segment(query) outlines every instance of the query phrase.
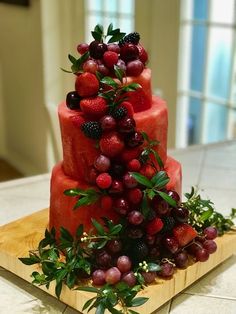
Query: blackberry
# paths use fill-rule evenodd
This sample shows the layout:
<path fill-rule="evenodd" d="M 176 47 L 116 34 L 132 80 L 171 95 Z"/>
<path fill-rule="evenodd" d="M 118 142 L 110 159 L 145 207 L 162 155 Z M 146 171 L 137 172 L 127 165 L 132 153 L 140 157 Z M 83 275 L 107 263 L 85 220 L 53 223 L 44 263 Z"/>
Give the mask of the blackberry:
<path fill-rule="evenodd" d="M 164 216 L 163 215 L 162 220 L 164 224 L 163 229 L 162 227 L 161 233 L 165 233 L 171 231 L 172 231 L 173 228 L 175 224 L 175 219 L 171 216 Z"/>
<path fill-rule="evenodd" d="M 81 125 L 81 129 L 87 137 L 91 138 L 92 139 L 100 139 L 100 138 L 102 134 L 102 129 L 100 123 L 95 121 L 88 121 L 90 122 L 85 122 Z"/>
<path fill-rule="evenodd" d="M 116 108 L 114 109 L 111 115 L 112 115 L 113 118 L 117 120 L 120 120 L 127 115 L 128 112 L 126 108 L 122 106 L 118 108 Z"/>
<path fill-rule="evenodd" d="M 132 260 L 136 262 L 143 261 L 146 257 L 147 256 L 149 251 L 148 248 L 147 244 L 142 240 L 136 240 L 138 241 L 134 241 L 131 248 L 130 249 L 130 253 Z"/>
<path fill-rule="evenodd" d="M 66 100 L 66 104 L 69 109 L 73 110 L 80 109 L 80 102 L 81 98 L 77 92 L 76 91 L 72 91 L 67 94 Z"/>
<path fill-rule="evenodd" d="M 119 42 L 119 46 L 122 46 L 126 44 L 127 43 L 131 43 L 137 45 L 139 42 L 140 38 L 140 34 L 136 32 L 133 32 L 129 34 L 122 38 Z"/>

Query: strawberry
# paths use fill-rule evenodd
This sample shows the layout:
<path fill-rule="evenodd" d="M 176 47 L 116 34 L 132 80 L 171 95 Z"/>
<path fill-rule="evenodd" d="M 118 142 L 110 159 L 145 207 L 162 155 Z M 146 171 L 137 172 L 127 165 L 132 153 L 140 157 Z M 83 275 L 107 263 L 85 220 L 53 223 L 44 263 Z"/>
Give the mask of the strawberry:
<path fill-rule="evenodd" d="M 118 54 L 116 52 L 110 51 L 106 51 L 103 56 L 103 61 L 106 67 L 111 68 L 117 63 L 118 59 Z"/>
<path fill-rule="evenodd" d="M 188 224 L 184 223 L 177 225 L 173 230 L 173 234 L 177 240 L 180 246 L 182 247 L 186 245 L 190 242 L 197 236 L 197 232 L 193 227 Z"/>
<path fill-rule="evenodd" d="M 152 166 L 148 164 L 146 164 L 142 166 L 140 170 L 140 173 L 145 176 L 149 179 L 150 179 L 155 175 L 156 171 L 156 169 Z"/>
<path fill-rule="evenodd" d="M 112 180 L 111 176 L 107 173 L 102 173 L 98 175 L 96 179 L 96 183 L 98 187 L 102 189 L 106 189 L 109 188 L 112 182 Z"/>
<path fill-rule="evenodd" d="M 114 157 L 120 153 L 121 153 L 124 147 L 124 143 L 117 132 L 110 132 L 104 135 L 103 135 L 99 143 L 102 153 L 109 157 Z"/>
<path fill-rule="evenodd" d="M 122 152 L 121 157 L 122 161 L 127 162 L 128 162 L 133 159 L 137 159 L 139 157 L 140 153 L 140 148 L 138 147 L 134 148 L 126 149 Z"/>
<path fill-rule="evenodd" d="M 76 77 L 75 88 L 80 97 L 88 97 L 93 96 L 97 94 L 99 89 L 99 82 L 96 76 L 96 75 L 93 74 L 88 72 L 85 72 Z"/>
<path fill-rule="evenodd" d="M 162 229 L 164 224 L 163 223 L 161 219 L 157 217 L 155 218 L 147 224 L 146 229 L 146 230 L 149 235 L 153 235 L 157 233 Z"/>
<path fill-rule="evenodd" d="M 108 108 L 107 103 L 107 101 L 103 98 L 98 96 L 94 96 L 96 97 L 83 98 L 80 103 L 80 107 L 84 114 L 89 117 L 98 119 L 102 117 L 106 114 Z"/>

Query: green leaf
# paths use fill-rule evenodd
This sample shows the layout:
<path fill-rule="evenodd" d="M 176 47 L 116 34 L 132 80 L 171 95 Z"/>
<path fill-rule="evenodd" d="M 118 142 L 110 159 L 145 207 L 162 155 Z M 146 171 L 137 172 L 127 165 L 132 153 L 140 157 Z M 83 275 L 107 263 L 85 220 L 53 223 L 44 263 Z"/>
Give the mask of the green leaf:
<path fill-rule="evenodd" d="M 147 141 L 149 144 L 150 141 L 148 136 L 146 132 L 142 131 L 141 133 L 145 141 Z"/>
<path fill-rule="evenodd" d="M 110 86 L 114 88 L 118 88 L 118 86 L 119 86 L 117 82 L 110 77 L 106 76 L 102 78 L 100 82 L 103 84 Z"/>
<path fill-rule="evenodd" d="M 94 29 L 94 31 L 98 33 L 103 34 L 104 30 L 103 26 L 101 24 L 97 24 Z"/>
<path fill-rule="evenodd" d="M 152 182 L 144 176 L 139 173 L 135 172 L 130 172 L 130 173 L 135 180 L 139 183 L 149 188 L 152 188 L 153 186 Z"/>
<path fill-rule="evenodd" d="M 165 171 L 160 171 L 158 172 L 152 177 L 151 181 L 153 185 L 157 188 L 161 188 L 165 187 L 167 183 L 168 183 L 170 179 Z"/>
<path fill-rule="evenodd" d="M 23 258 L 19 258 L 19 259 L 23 264 L 27 265 L 31 265 L 36 264 L 40 262 L 40 258 L 38 256 L 32 255 L 29 257 Z"/>
<path fill-rule="evenodd" d="M 151 189 L 147 191 L 148 198 L 152 200 L 155 196 L 156 194 L 156 192 L 152 189 Z"/>
<path fill-rule="evenodd" d="M 118 225 L 114 225 L 110 230 L 109 234 L 112 235 L 116 235 L 122 230 L 123 226 L 120 224 L 116 224 Z"/>
<path fill-rule="evenodd" d="M 200 217 L 200 221 L 204 222 L 205 221 L 209 219 L 213 213 L 213 208 L 209 208 L 209 209 L 203 212 Z"/>
<path fill-rule="evenodd" d="M 77 209 L 78 207 L 83 206 L 90 205 L 94 203 L 98 200 L 98 194 L 90 194 L 88 193 L 87 195 L 80 198 L 79 199 L 74 206 L 73 210 L 74 209 Z"/>
<path fill-rule="evenodd" d="M 110 23 L 107 29 L 107 35 L 109 35 L 107 36 L 112 35 L 113 27 L 113 25 L 114 24 Z"/>
<path fill-rule="evenodd" d="M 123 87 L 122 86 L 122 91 L 124 92 L 128 92 L 138 90 L 136 89 L 141 88 L 141 85 L 136 83 L 132 83 L 128 85 L 127 85 Z"/>
<path fill-rule="evenodd" d="M 76 231 L 76 235 L 78 238 L 82 236 L 81 235 L 83 234 L 83 229 L 84 229 L 82 224 L 80 224 Z"/>
<path fill-rule="evenodd" d="M 152 272 L 160 271 L 161 270 L 161 266 L 155 263 L 148 263 L 148 270 Z"/>
<path fill-rule="evenodd" d="M 100 290 L 94 287 L 90 286 L 80 286 L 75 289 L 76 290 L 84 291 L 88 292 L 100 294 Z"/>
<path fill-rule="evenodd" d="M 80 190 L 78 189 L 68 189 L 63 192 L 64 195 L 73 197 L 81 195 L 80 192 Z"/>
<path fill-rule="evenodd" d="M 110 306 L 109 305 L 108 310 L 113 314 L 121 314 L 122 312 Z"/>
<path fill-rule="evenodd" d="M 65 240 L 69 242 L 73 242 L 73 238 L 69 231 L 63 227 L 60 227 L 60 239 L 61 241 Z"/>
<path fill-rule="evenodd" d="M 108 240 L 102 240 L 104 241 L 99 241 L 101 242 L 97 243 L 96 248 L 99 249 L 103 249 L 101 248 L 105 247 L 106 243 L 107 245 Z"/>
<path fill-rule="evenodd" d="M 66 278 L 66 284 L 71 290 L 74 286 L 77 278 L 74 272 L 70 272 L 70 274 L 69 272 Z"/>
<path fill-rule="evenodd" d="M 68 57 L 72 64 L 76 64 L 77 60 L 76 58 L 69 54 L 68 53 Z"/>
<path fill-rule="evenodd" d="M 177 206 L 175 200 L 170 197 L 169 195 L 164 192 L 160 191 L 156 191 L 170 206 L 175 207 Z"/>
<path fill-rule="evenodd" d="M 150 149 L 150 150 L 153 154 L 160 168 L 163 168 L 164 166 L 164 165 L 159 155 L 154 149 Z"/>
<path fill-rule="evenodd" d="M 118 34 L 114 34 L 109 40 L 108 43 L 112 43 L 118 41 L 124 37 L 125 35 L 125 33 L 116 33 Z"/>
<path fill-rule="evenodd" d="M 58 299 L 59 299 L 61 294 L 62 289 L 62 285 L 63 283 L 64 282 L 60 281 L 56 284 L 55 291 L 55 293 Z"/>
<path fill-rule="evenodd" d="M 82 311 L 86 310 L 92 303 L 96 298 L 97 297 L 94 297 L 85 302 L 85 304 L 83 306 Z"/>
<path fill-rule="evenodd" d="M 140 306 L 147 302 L 148 300 L 148 298 L 144 297 L 138 297 L 136 298 L 131 301 L 132 307 L 135 307 Z"/>
<path fill-rule="evenodd" d="M 73 71 L 67 70 L 61 67 L 60 68 L 61 70 L 66 73 L 73 73 Z"/>
<path fill-rule="evenodd" d="M 99 222 L 92 218 L 91 220 L 93 225 L 96 229 L 99 235 L 105 235 L 105 232 L 103 227 Z"/>
<path fill-rule="evenodd" d="M 94 31 L 91 31 L 91 33 L 94 39 L 100 42 L 102 38 L 101 34 L 98 33 Z"/>
<path fill-rule="evenodd" d="M 144 193 L 143 199 L 141 205 L 141 211 L 144 217 L 147 218 L 149 214 L 150 210 L 149 203 L 148 205 L 148 201 L 146 193 Z"/>
<path fill-rule="evenodd" d="M 139 313 L 130 309 L 129 308 L 128 313 L 133 314 L 139 314 Z"/>
<path fill-rule="evenodd" d="M 114 64 L 114 69 L 116 77 L 118 78 L 121 83 L 123 82 L 123 78 L 125 74 L 125 73 L 119 66 L 115 65 Z"/>
<path fill-rule="evenodd" d="M 104 303 L 99 303 L 99 304 L 96 309 L 96 312 L 94 313 L 99 314 L 104 314 L 105 312 L 105 308 L 103 304 Z"/>

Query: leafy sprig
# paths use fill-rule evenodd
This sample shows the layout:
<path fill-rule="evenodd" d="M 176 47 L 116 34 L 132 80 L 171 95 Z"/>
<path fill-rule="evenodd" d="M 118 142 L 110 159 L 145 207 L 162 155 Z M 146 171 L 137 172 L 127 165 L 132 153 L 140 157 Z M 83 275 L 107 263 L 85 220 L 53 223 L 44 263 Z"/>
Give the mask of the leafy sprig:
<path fill-rule="evenodd" d="M 155 147 L 159 144 L 159 141 L 155 140 L 151 140 L 145 132 L 141 132 L 145 141 L 146 141 L 146 145 L 140 155 L 140 158 L 141 162 L 145 164 L 145 163 L 149 162 L 155 169 L 156 167 L 151 157 L 154 156 L 154 157 L 158 164 L 161 170 L 164 166 L 163 162 L 162 160 L 157 152 L 154 148 Z"/>
<path fill-rule="evenodd" d="M 203 199 L 200 195 L 197 190 L 192 187 L 191 192 L 185 194 L 187 201 L 182 203 L 182 206 L 187 208 L 190 214 L 189 217 L 189 222 L 198 232 L 202 232 L 203 229 L 209 226 L 214 226 L 218 229 L 218 234 L 221 235 L 230 230 L 234 224 L 233 219 L 236 218 L 236 209 L 232 209 L 231 213 L 229 217 L 225 217 L 220 213 L 215 210 L 215 207 L 213 202 L 207 199 Z"/>
<path fill-rule="evenodd" d="M 66 196 L 75 197 L 80 197 L 74 206 L 73 209 L 77 209 L 77 208 L 82 206 L 94 204 L 98 200 L 101 195 L 101 193 L 92 188 L 87 189 L 85 190 L 76 188 L 74 189 L 68 189 L 64 191 L 64 193 Z"/>
<path fill-rule="evenodd" d="M 97 24 L 94 29 L 91 33 L 94 39 L 100 42 L 102 42 L 106 40 L 109 37 L 108 43 L 112 43 L 118 41 L 124 37 L 126 33 L 120 32 L 120 30 L 119 28 L 115 29 L 114 30 L 113 25 L 111 22 L 108 27 L 105 34 L 104 29 L 104 28 L 101 24 Z"/>
<path fill-rule="evenodd" d="M 89 51 L 85 53 L 81 56 L 81 57 L 77 59 L 73 56 L 70 54 L 68 54 L 68 58 L 72 64 L 71 67 L 71 71 L 61 68 L 61 70 L 67 73 L 72 73 L 76 74 L 78 73 L 82 73 L 83 71 L 82 67 L 84 62 L 89 58 Z"/>

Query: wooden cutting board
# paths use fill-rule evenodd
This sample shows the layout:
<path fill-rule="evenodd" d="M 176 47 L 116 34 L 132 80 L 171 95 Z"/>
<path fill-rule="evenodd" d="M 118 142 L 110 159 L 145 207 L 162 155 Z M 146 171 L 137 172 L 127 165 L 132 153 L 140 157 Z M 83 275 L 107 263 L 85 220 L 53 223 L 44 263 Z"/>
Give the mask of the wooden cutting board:
<path fill-rule="evenodd" d="M 43 238 L 45 229 L 48 222 L 48 209 L 44 209 L 29 216 L 20 219 L 0 227 L 0 266 L 10 271 L 20 277 L 30 282 L 32 281 L 30 276 L 33 270 L 40 270 L 37 265 L 27 266 L 21 263 L 17 258 L 28 256 L 28 251 L 36 249 L 39 241 Z M 208 261 L 203 263 L 197 262 L 185 269 L 181 270 L 177 270 L 173 277 L 168 280 L 157 279 L 155 284 L 150 285 L 141 292 L 140 295 L 149 297 L 149 301 L 141 307 L 133 308 L 141 314 L 147 314 L 152 313 L 162 305 L 219 264 L 236 252 L 236 232 L 227 234 L 222 237 L 216 239 L 218 247 L 217 251 L 211 255 Z M 94 295 L 86 292 L 69 290 L 66 286 L 62 288 L 61 301 L 65 303 L 79 311 L 82 311 L 83 304 Z M 51 285 L 49 291 L 44 287 L 38 287 L 41 289 L 54 296 L 54 285 Z M 95 311 L 91 311 L 93 314 Z"/>

